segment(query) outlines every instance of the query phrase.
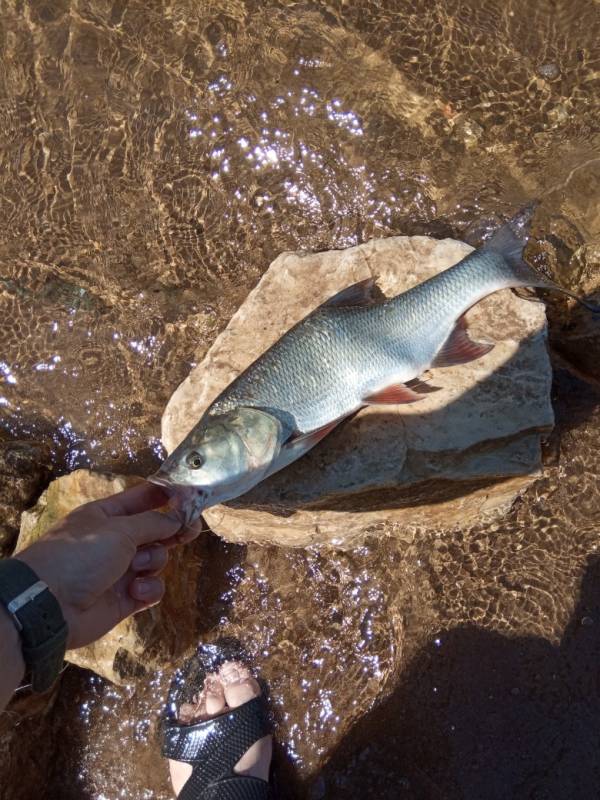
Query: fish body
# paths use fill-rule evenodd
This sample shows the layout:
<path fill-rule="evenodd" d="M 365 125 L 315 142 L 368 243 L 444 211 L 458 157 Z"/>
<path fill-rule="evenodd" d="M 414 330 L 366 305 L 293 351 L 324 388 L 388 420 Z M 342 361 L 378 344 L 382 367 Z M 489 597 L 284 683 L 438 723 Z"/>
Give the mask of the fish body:
<path fill-rule="evenodd" d="M 216 399 L 206 413 L 213 416 L 241 406 L 268 409 L 293 431 L 305 433 L 347 416 L 366 404 L 365 399 L 390 385 L 403 384 L 417 377 L 427 370 L 450 335 L 458 319 L 481 298 L 507 284 L 502 271 L 505 266 L 503 258 L 493 253 L 477 253 L 474 258 L 467 258 L 439 275 L 398 296 L 378 304 L 351 306 L 323 306 L 288 332 L 243 373 Z"/>
<path fill-rule="evenodd" d="M 485 355 L 494 345 L 470 340 L 464 321 L 465 312 L 487 295 L 504 288 L 528 286 L 563 290 L 523 262 L 522 254 L 533 209 L 528 207 L 499 229 L 489 242 L 448 269 L 396 297 L 380 302 L 372 302 L 370 281 L 364 281 L 336 295 L 286 333 L 218 396 L 178 448 L 169 456 L 156 475 L 160 483 L 174 487 L 193 486 L 198 490 L 196 509 L 239 496 L 267 477 L 303 455 L 344 419 L 365 405 L 415 402 L 436 388 L 419 379 L 429 368 L 459 364 Z"/>

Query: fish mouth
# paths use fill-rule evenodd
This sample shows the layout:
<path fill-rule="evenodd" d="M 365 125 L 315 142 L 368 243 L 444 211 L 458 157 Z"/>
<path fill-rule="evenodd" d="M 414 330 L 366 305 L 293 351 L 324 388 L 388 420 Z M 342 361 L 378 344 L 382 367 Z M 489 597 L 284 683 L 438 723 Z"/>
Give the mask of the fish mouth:
<path fill-rule="evenodd" d="M 208 495 L 207 491 L 201 487 L 174 483 L 173 481 L 157 472 L 146 479 L 150 483 L 157 485 L 166 490 L 169 496 L 169 507 L 180 515 L 183 526 L 189 526 L 198 520 L 207 505 Z"/>
<path fill-rule="evenodd" d="M 172 489 L 176 486 L 168 478 L 162 477 L 158 472 L 146 478 L 147 481 L 153 484 L 158 485 L 165 488 Z"/>

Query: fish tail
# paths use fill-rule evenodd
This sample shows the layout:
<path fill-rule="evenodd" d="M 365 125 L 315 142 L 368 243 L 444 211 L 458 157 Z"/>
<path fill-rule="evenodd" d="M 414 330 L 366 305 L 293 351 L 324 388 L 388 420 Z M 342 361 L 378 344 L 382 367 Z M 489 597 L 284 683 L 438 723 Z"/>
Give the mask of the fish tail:
<path fill-rule="evenodd" d="M 530 237 L 531 222 L 538 203 L 534 201 L 521 209 L 507 222 L 502 225 L 482 247 L 482 251 L 490 251 L 502 255 L 505 260 L 518 274 L 522 271 L 522 267 L 526 267 L 528 271 L 527 275 L 531 278 L 537 274 L 523 262 L 523 251 Z M 544 283 L 546 279 L 542 276 L 538 276 Z"/>
<path fill-rule="evenodd" d="M 516 213 L 509 221 L 502 225 L 482 247 L 482 252 L 492 252 L 502 256 L 510 269 L 509 279 L 512 287 L 527 286 L 557 291 L 573 298 L 586 308 L 596 314 L 600 314 L 600 306 L 590 303 L 575 293 L 562 287 L 532 267 L 523 260 L 523 251 L 529 239 L 532 218 L 538 205 L 538 201 L 533 201 Z"/>

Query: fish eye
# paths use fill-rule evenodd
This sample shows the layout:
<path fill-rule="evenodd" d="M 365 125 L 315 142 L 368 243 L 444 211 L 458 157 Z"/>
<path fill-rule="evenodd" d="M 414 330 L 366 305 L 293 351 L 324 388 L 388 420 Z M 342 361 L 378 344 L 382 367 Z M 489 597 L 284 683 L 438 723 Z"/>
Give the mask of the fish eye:
<path fill-rule="evenodd" d="M 201 454 L 196 451 L 191 451 L 186 457 L 186 463 L 190 468 L 194 469 L 198 469 L 202 467 L 205 462 L 204 458 Z"/>

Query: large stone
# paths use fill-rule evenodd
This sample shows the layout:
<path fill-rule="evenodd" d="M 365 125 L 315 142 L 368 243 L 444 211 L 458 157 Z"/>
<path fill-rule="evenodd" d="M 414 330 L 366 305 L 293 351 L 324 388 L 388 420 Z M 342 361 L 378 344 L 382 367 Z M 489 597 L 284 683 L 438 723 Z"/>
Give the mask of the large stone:
<path fill-rule="evenodd" d="M 416 404 L 393 407 L 369 407 L 342 425 L 306 456 L 235 501 L 206 510 L 205 516 L 212 529 L 230 541 L 254 541 L 303 546 L 315 543 L 354 544 L 374 525 L 403 535 L 419 526 L 452 526 L 505 510 L 538 473 L 540 465 L 540 434 L 554 425 L 550 397 L 551 371 L 547 350 L 544 306 L 505 290 L 485 299 L 467 314 L 473 337 L 492 338 L 497 344 L 490 354 L 471 363 L 435 371 L 433 382 L 444 389 Z M 386 296 L 394 296 L 459 261 L 472 249 L 462 242 L 417 237 L 393 237 L 344 250 L 306 255 L 284 252 L 273 263 L 204 358 L 176 390 L 162 417 L 162 439 L 170 452 L 228 383 L 301 318 L 337 291 L 354 282 L 373 276 Z"/>
<path fill-rule="evenodd" d="M 16 440 L 0 440 L 0 554 L 8 554 L 14 545 L 18 535 L 20 515 L 23 510 L 31 505 L 49 478 L 50 472 L 50 454 L 47 447 L 41 443 Z"/>
<path fill-rule="evenodd" d="M 194 544 L 172 550 L 169 563 L 165 571 L 166 593 L 160 604 L 123 621 L 105 636 L 91 645 L 67 652 L 67 660 L 92 671 L 116 683 L 128 682 L 145 669 L 163 668 L 179 661 L 197 641 L 198 627 L 206 613 L 196 601 L 201 562 L 194 554 Z M 17 551 L 21 550 L 41 536 L 52 525 L 81 504 L 111 495 L 139 482 L 140 478 L 129 476 L 104 475 L 81 469 L 52 482 L 32 510 L 23 513 Z M 180 620 L 186 620 L 184 625 L 179 624 Z"/>

